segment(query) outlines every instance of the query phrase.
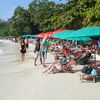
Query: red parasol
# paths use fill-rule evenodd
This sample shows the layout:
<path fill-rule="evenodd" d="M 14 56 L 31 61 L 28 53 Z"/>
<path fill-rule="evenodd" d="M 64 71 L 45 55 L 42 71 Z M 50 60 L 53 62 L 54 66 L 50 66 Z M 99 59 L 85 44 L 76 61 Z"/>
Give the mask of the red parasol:
<path fill-rule="evenodd" d="M 60 29 L 48 32 L 44 33 L 43 32 L 37 35 L 37 37 L 44 38 L 47 34 L 50 38 L 51 35 L 61 31 L 66 30 L 65 28 L 60 28 Z"/>
<path fill-rule="evenodd" d="M 37 37 L 43 38 L 47 35 L 46 34 L 42 32 L 43 33 L 38 34 Z"/>

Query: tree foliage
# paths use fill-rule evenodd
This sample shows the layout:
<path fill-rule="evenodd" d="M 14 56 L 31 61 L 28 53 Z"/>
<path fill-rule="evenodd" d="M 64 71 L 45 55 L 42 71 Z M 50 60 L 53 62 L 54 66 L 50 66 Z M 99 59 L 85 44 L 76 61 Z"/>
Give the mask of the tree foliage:
<path fill-rule="evenodd" d="M 37 34 L 41 32 L 45 32 L 50 31 L 61 28 L 74 29 L 78 29 L 87 26 L 91 26 L 93 25 L 100 26 L 100 0 L 69 0 L 64 4 L 57 4 L 54 2 L 46 0 L 33 0 L 29 5 L 27 9 L 24 8 L 19 6 L 16 8 L 13 15 L 9 20 L 5 26 L 5 29 L 4 27 L 0 29 L 5 30 L 6 27 L 6 31 L 11 35 L 19 35 L 27 33 Z M 3 33 L 7 34 L 6 32 Z M 2 26 L 1 24 L 0 28 Z"/>

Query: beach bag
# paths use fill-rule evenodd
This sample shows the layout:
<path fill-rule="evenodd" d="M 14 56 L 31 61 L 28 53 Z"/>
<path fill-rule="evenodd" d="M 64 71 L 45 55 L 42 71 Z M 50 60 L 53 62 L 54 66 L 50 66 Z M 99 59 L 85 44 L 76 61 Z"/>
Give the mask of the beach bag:
<path fill-rule="evenodd" d="M 84 66 L 81 71 L 82 73 L 87 74 L 91 74 L 92 68 L 93 67 L 86 65 L 88 66 Z"/>
<path fill-rule="evenodd" d="M 91 74 L 92 76 L 96 76 L 97 74 L 97 73 L 96 69 L 92 69 Z"/>

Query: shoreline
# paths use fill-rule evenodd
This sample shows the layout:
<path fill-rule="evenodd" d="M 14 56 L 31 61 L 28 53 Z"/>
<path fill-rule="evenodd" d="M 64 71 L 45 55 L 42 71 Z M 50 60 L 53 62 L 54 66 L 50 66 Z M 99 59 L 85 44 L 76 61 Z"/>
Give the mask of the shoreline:
<path fill-rule="evenodd" d="M 15 43 L 13 41 L 5 39 L 0 39 L 0 42 L 9 43 Z"/>

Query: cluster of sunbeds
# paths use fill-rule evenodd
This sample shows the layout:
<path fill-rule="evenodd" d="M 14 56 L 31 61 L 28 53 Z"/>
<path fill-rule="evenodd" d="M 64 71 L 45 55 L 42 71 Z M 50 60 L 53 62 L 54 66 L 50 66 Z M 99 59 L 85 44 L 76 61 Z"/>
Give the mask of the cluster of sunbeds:
<path fill-rule="evenodd" d="M 54 54 L 55 58 L 55 62 L 49 66 L 47 68 L 44 72 L 45 73 L 52 73 L 65 72 L 69 72 L 74 73 L 72 65 L 75 64 L 77 65 L 78 64 L 85 66 L 85 69 L 87 65 L 88 66 L 91 68 L 91 72 L 90 73 L 86 73 L 82 71 L 81 70 L 82 74 L 80 74 L 80 80 L 87 79 L 93 79 L 93 81 L 96 81 L 96 76 L 98 76 L 99 72 L 100 74 L 99 68 L 97 68 L 100 64 L 100 62 L 95 62 L 91 64 L 90 61 L 92 57 L 92 55 L 94 48 L 91 48 L 88 46 L 89 47 L 85 46 L 80 48 L 76 50 L 76 48 L 74 49 L 64 44 L 62 45 L 56 44 L 53 46 L 49 46 L 53 48 L 51 49 Z M 82 69 L 83 71 L 84 66 Z"/>

